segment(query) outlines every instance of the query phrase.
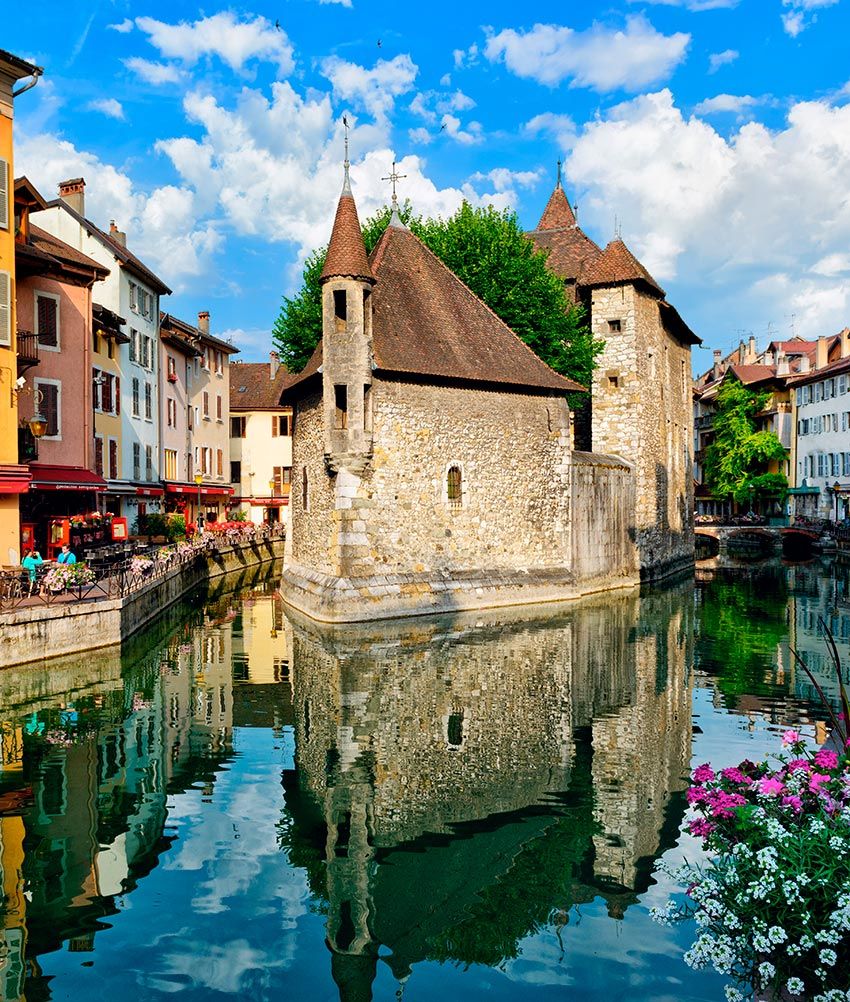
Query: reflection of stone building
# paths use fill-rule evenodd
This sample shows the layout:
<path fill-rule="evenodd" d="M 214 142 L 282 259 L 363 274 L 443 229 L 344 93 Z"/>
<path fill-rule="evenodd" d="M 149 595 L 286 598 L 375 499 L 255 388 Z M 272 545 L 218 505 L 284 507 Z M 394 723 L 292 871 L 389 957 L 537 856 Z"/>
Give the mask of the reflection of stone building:
<path fill-rule="evenodd" d="M 293 625 L 292 659 L 298 791 L 290 783 L 287 800 L 315 846 L 325 846 L 313 870 L 315 891 L 328 900 L 328 934 L 334 976 L 343 999 L 370 999 L 379 950 L 400 980 L 423 958 L 499 964 L 529 931 L 575 902 L 603 894 L 616 915 L 648 884 L 640 859 L 657 855 L 674 793 L 683 789 L 690 747 L 690 614 L 681 592 L 669 592 L 646 605 L 635 596 L 612 598 L 545 621 L 523 621 L 516 612 L 418 622 L 401 628 L 322 629 L 299 618 Z"/>

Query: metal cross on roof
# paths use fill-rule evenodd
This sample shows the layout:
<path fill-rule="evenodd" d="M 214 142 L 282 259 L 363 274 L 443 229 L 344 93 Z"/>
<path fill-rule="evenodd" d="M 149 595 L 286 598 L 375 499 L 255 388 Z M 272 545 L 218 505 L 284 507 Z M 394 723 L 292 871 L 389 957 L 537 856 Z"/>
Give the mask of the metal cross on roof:
<path fill-rule="evenodd" d="M 392 184 L 392 200 L 393 206 L 397 204 L 396 182 L 399 180 L 407 178 L 407 175 L 401 175 L 397 173 L 396 168 L 397 164 L 395 159 L 392 164 L 392 168 L 391 173 L 387 176 L 380 179 L 383 181 L 390 181 Z"/>
<path fill-rule="evenodd" d="M 562 182 L 562 161 L 558 158 L 557 165 L 557 187 L 560 187 Z"/>

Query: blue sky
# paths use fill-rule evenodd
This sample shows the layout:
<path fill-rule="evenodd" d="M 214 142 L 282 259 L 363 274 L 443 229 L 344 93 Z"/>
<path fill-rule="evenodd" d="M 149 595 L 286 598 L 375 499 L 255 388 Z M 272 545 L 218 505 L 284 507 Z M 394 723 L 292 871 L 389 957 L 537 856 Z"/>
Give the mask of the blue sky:
<path fill-rule="evenodd" d="M 565 186 L 589 235 L 604 245 L 616 226 L 706 344 L 694 364 L 704 369 L 712 347 L 725 348 L 751 332 L 757 337 L 831 334 L 850 322 L 850 68 L 843 56 L 850 27 L 850 0 L 679 0 L 531 5 L 294 0 L 228 6 L 118 0 L 72 4 L 44 1 L 15 7 L 3 46 L 46 67 L 42 82 L 16 102 L 16 174 L 25 173 L 50 197 L 61 178 L 84 175 L 88 215 L 105 228 L 113 217 L 133 248 L 175 291 L 163 307 L 187 319 L 210 308 L 214 331 L 234 338 L 248 360 L 265 357 L 281 295 L 296 288 L 304 255 L 328 238 L 341 178 L 343 113 L 352 121 L 352 178 L 362 218 L 389 199 L 385 177 L 395 157 L 407 178 L 399 189 L 423 215 L 451 213 L 462 199 L 516 208 L 524 227 L 533 228 L 552 189 L 557 158 L 564 159 Z"/>

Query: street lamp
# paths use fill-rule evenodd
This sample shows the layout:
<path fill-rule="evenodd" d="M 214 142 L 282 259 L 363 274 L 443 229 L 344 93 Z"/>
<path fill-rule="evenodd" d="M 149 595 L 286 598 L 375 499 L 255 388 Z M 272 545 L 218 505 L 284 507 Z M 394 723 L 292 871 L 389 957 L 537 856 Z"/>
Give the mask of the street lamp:
<path fill-rule="evenodd" d="M 834 496 L 834 500 L 835 522 L 837 526 L 838 520 L 838 507 L 839 493 L 841 486 L 837 480 L 833 485 L 832 489 Z"/>
<path fill-rule="evenodd" d="M 269 480 L 269 485 L 270 499 L 273 500 L 275 495 L 276 480 L 273 478 Z M 273 521 L 272 516 L 272 507 L 273 506 L 269 505 L 268 510 L 268 521 L 271 526 Z"/>
<path fill-rule="evenodd" d="M 197 502 L 196 525 L 196 531 L 200 531 L 201 498 L 201 485 L 203 481 L 203 475 L 199 473 L 194 475 L 194 480 L 197 486 Z"/>

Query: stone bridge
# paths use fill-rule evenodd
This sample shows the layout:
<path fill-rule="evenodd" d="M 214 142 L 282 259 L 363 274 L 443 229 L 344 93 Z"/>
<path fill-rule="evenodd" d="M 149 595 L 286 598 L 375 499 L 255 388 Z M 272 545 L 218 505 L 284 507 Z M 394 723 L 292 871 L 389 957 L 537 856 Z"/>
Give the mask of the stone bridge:
<path fill-rule="evenodd" d="M 813 555 L 815 543 L 819 541 L 820 535 L 813 530 L 797 527 L 695 525 L 695 537 L 698 560 L 714 557 L 735 557 L 748 560 L 759 560 L 777 556 L 793 559 L 805 559 Z"/>

